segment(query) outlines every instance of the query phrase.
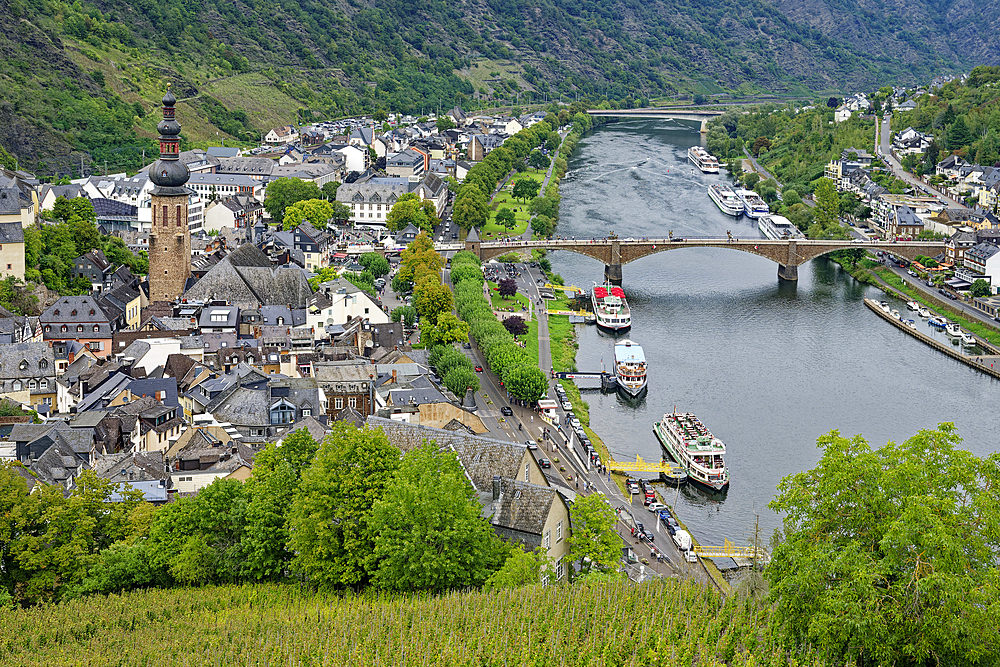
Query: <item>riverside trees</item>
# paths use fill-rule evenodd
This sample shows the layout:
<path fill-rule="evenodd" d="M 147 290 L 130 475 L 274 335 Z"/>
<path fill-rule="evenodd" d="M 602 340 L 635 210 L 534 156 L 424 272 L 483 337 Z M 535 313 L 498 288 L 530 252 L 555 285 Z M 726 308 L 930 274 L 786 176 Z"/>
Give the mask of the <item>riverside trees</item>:
<path fill-rule="evenodd" d="M 890 443 L 874 451 L 860 435 L 847 439 L 834 430 L 817 441 L 824 454 L 816 468 L 783 478 L 770 508 L 785 515 L 780 541 L 765 572 L 775 610 L 776 624 L 794 644 L 816 646 L 835 662 L 875 665 L 993 664 L 1000 658 L 1000 631 L 995 621 L 1000 615 L 1000 512 L 996 490 L 1000 487 L 1000 454 L 981 459 L 956 447 L 961 441 L 952 424 L 942 423 L 934 430 L 922 430 L 902 444 Z"/>

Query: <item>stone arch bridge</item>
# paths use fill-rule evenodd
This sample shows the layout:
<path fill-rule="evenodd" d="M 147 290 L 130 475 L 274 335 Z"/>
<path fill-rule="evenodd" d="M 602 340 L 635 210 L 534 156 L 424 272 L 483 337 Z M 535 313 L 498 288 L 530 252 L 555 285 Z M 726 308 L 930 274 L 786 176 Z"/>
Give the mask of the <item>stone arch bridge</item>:
<path fill-rule="evenodd" d="M 713 118 L 723 115 L 722 111 L 681 108 L 640 108 L 635 109 L 609 110 L 593 109 L 586 111 L 590 115 L 600 117 L 607 117 L 623 119 L 663 119 L 692 121 L 701 125 L 699 129 L 701 134 L 707 133 L 707 122 Z"/>
<path fill-rule="evenodd" d="M 714 247 L 745 252 L 764 257 L 778 264 L 778 278 L 786 280 L 798 280 L 798 266 L 816 257 L 840 250 L 855 248 L 884 250 L 913 261 L 918 255 L 933 256 L 943 251 L 945 243 L 924 241 L 859 243 L 854 241 L 793 239 L 787 240 L 713 238 L 653 238 L 558 239 L 531 241 L 522 240 L 483 242 L 477 239 L 465 242 L 464 249 L 473 251 L 483 262 L 512 251 L 522 251 L 534 249 L 563 250 L 588 256 L 605 263 L 605 279 L 615 284 L 621 284 L 623 276 L 622 267 L 626 264 L 656 253 L 694 247 Z"/>

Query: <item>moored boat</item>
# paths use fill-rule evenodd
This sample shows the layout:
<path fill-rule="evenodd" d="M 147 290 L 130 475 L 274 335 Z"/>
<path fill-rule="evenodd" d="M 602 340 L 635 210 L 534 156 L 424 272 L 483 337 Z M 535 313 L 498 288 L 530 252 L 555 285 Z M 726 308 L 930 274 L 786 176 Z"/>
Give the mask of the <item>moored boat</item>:
<path fill-rule="evenodd" d="M 625 331 L 631 327 L 630 310 L 622 288 L 608 283 L 602 286 L 594 285 L 592 292 L 592 304 L 597 326 L 613 331 Z"/>
<path fill-rule="evenodd" d="M 899 311 L 895 309 L 891 309 L 890 314 L 894 319 L 900 319 L 900 315 Z"/>
<path fill-rule="evenodd" d="M 907 301 L 906 305 L 908 310 L 914 311 L 918 311 L 920 309 L 920 305 L 918 302 L 910 300 L 912 301 Z"/>
<path fill-rule="evenodd" d="M 754 191 L 740 188 L 734 191 L 743 203 L 745 215 L 752 219 L 758 219 L 770 213 L 769 205 Z"/>
<path fill-rule="evenodd" d="M 700 146 L 692 146 L 688 151 L 687 155 L 689 160 L 704 173 L 719 173 L 719 163 L 718 158 L 712 155 L 706 150 Z"/>
<path fill-rule="evenodd" d="M 654 432 L 667 454 L 687 472 L 688 479 L 706 486 L 716 491 L 721 491 L 729 486 L 729 476 L 724 459 L 726 448 L 723 442 L 715 437 L 711 433 L 693 413 L 678 413 L 665 413 L 662 420 L 654 424 Z"/>
<path fill-rule="evenodd" d="M 933 327 L 941 329 L 944 329 L 947 324 L 947 320 L 941 317 L 933 317 L 928 320 L 928 324 Z"/>
<path fill-rule="evenodd" d="M 927 308 L 923 307 L 921 307 L 918 312 L 919 317 L 924 318 L 929 318 L 930 316 L 930 312 Z"/>
<path fill-rule="evenodd" d="M 945 331 L 948 335 L 956 338 L 960 338 L 963 334 L 961 327 L 956 323 L 952 323 L 950 322 L 945 325 Z"/>
<path fill-rule="evenodd" d="M 977 345 L 977 341 L 975 337 L 967 333 L 963 333 L 961 337 L 961 342 L 964 347 L 974 347 Z"/>
<path fill-rule="evenodd" d="M 709 186 L 708 191 L 710 197 L 716 204 L 723 213 L 734 217 L 738 217 L 743 214 L 744 210 L 743 202 L 728 185 L 721 183 L 714 183 Z"/>
<path fill-rule="evenodd" d="M 805 238 L 804 234 L 790 221 L 783 216 L 777 215 L 764 215 L 758 219 L 757 225 L 761 233 L 770 240 L 781 240 Z"/>
<path fill-rule="evenodd" d="M 626 339 L 616 342 L 615 347 L 615 354 L 614 375 L 617 382 L 617 387 L 629 395 L 635 397 L 639 396 L 647 390 L 647 365 L 642 347 L 633 341 Z"/>

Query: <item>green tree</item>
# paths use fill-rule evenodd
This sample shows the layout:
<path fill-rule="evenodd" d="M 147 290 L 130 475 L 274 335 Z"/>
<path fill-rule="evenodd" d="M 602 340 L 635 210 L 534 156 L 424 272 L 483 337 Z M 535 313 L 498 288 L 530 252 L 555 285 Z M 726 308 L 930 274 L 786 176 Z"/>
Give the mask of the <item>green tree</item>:
<path fill-rule="evenodd" d="M 290 230 L 305 222 L 309 223 L 316 228 L 321 230 L 326 228 L 333 215 L 333 206 L 330 202 L 320 199 L 311 199 L 296 202 L 286 207 L 283 222 L 283 230 Z"/>
<path fill-rule="evenodd" d="M 451 311 L 453 304 L 453 296 L 451 290 L 434 275 L 417 282 L 414 288 L 414 305 L 421 317 L 429 319 L 433 322 L 437 322 L 439 316 L 443 313 Z"/>
<path fill-rule="evenodd" d="M 91 201 L 86 197 L 76 197 L 69 199 L 62 197 L 58 197 L 54 203 L 52 211 L 55 217 L 60 221 L 67 222 L 73 218 L 77 217 L 83 220 L 96 221 L 96 215 Z"/>
<path fill-rule="evenodd" d="M 615 530 L 616 516 L 602 494 L 593 494 L 578 497 L 570 509 L 572 532 L 568 539 L 569 553 L 569 560 L 580 563 L 581 575 L 593 571 L 614 571 L 621 557 L 622 540 Z"/>
<path fill-rule="evenodd" d="M 502 207 L 497 212 L 494 219 L 496 223 L 509 230 L 517 225 L 517 222 L 515 214 L 510 208 Z"/>
<path fill-rule="evenodd" d="M 964 147 L 969 146 L 976 140 L 966 123 L 964 116 L 958 116 L 948 129 L 947 135 L 948 147 L 952 150 L 957 150 Z"/>
<path fill-rule="evenodd" d="M 376 278 L 387 275 L 390 271 L 390 266 L 388 260 L 381 254 L 374 252 L 368 252 L 361 255 L 358 261 L 364 268 Z"/>
<path fill-rule="evenodd" d="M 502 548 L 489 523 L 481 517 L 481 509 L 473 489 L 453 452 L 440 450 L 435 443 L 426 441 L 422 445 L 406 453 L 394 478 L 372 509 L 372 523 L 376 531 L 374 556 L 380 562 L 373 582 L 380 588 L 401 591 L 439 591 L 480 586 L 499 565 Z"/>
<path fill-rule="evenodd" d="M 453 313 L 444 312 L 435 319 L 426 316 L 420 323 L 420 341 L 428 345 L 447 344 L 455 342 L 464 342 L 468 341 L 469 324 L 459 319 Z"/>
<path fill-rule="evenodd" d="M 343 224 L 349 220 L 352 214 L 351 208 L 345 204 L 338 202 L 332 202 L 332 209 L 331 220 L 336 223 Z"/>
<path fill-rule="evenodd" d="M 529 206 L 530 211 L 538 215 L 542 215 L 554 220 L 558 217 L 558 202 L 553 198 L 546 196 L 534 197 Z"/>
<path fill-rule="evenodd" d="M 782 195 L 782 200 L 784 205 L 790 207 L 803 202 L 798 191 L 794 189 L 788 188 L 783 190 Z"/>
<path fill-rule="evenodd" d="M 292 565 L 295 570 L 307 576 L 314 585 L 324 590 L 363 585 L 368 582 L 379 565 L 379 558 L 374 551 L 378 523 L 373 523 L 373 505 L 387 493 L 400 459 L 399 450 L 392 446 L 381 429 L 358 429 L 346 422 L 334 422 L 331 432 L 320 446 L 311 465 L 304 472 L 290 511 L 288 524 L 290 532 L 289 548 L 295 555 Z"/>
<path fill-rule="evenodd" d="M 833 181 L 827 178 L 821 178 L 816 187 L 814 193 L 814 197 L 816 204 L 814 211 L 815 221 L 825 229 L 831 228 L 835 226 L 840 226 L 839 219 L 839 199 Z"/>
<path fill-rule="evenodd" d="M 280 221 L 285 220 L 285 209 L 295 203 L 301 201 L 315 199 L 322 199 L 322 192 L 315 183 L 303 181 L 302 179 L 281 177 L 270 183 L 267 187 L 265 194 L 264 208 L 273 220 Z"/>
<path fill-rule="evenodd" d="M 390 315 L 392 322 L 403 322 L 406 328 L 412 328 L 416 322 L 417 312 L 413 306 L 403 306 L 395 308 L 391 311 Z"/>
<path fill-rule="evenodd" d="M 512 190 L 512 195 L 514 198 L 524 202 L 537 196 L 540 190 L 541 182 L 535 179 L 529 178 L 523 178 L 515 181 Z"/>
<path fill-rule="evenodd" d="M 324 198 L 331 202 L 335 201 L 337 192 L 341 183 L 338 181 L 331 181 L 324 184 L 321 189 Z"/>
<path fill-rule="evenodd" d="M 471 388 L 474 392 L 479 391 L 480 383 L 476 373 L 472 369 L 465 367 L 454 367 L 442 378 L 445 386 L 457 397 L 461 399 L 465 394 L 467 389 Z"/>
<path fill-rule="evenodd" d="M 547 169 L 551 163 L 551 158 L 537 150 L 530 153 L 527 159 L 527 163 L 531 168 L 540 170 L 543 169 Z"/>
<path fill-rule="evenodd" d="M 793 642 L 812 645 L 838 663 L 884 665 L 995 664 L 1000 657 L 1000 631 L 995 621 L 1000 613 L 1000 585 L 996 563 L 1000 556 L 999 515 L 994 493 L 1000 480 L 1000 454 L 981 459 L 956 447 L 962 442 L 952 424 L 943 422 L 936 430 L 922 430 L 902 444 L 890 443 L 874 451 L 860 434 L 848 439 L 833 431 L 817 440 L 823 455 L 815 468 L 783 478 L 770 507 L 784 516 L 781 536 L 765 574 L 774 606 L 773 625 Z"/>
<path fill-rule="evenodd" d="M 245 556 L 243 572 L 255 580 L 278 579 L 284 575 L 293 556 L 287 547 L 289 537 L 287 521 L 293 498 L 298 488 L 303 470 L 311 463 L 319 446 L 306 429 L 300 429 L 284 437 L 279 446 L 271 443 L 255 457 L 252 477 L 245 484 L 247 528 L 242 537 L 242 549 Z"/>
<path fill-rule="evenodd" d="M 559 147 L 561 142 L 561 138 L 557 131 L 550 131 L 547 136 L 545 146 L 551 154 Z"/>
<path fill-rule="evenodd" d="M 396 232 L 404 229 L 407 225 L 412 224 L 423 231 L 431 232 L 434 226 L 439 223 L 436 214 L 433 203 L 421 200 L 416 193 L 408 193 L 401 196 L 393 205 L 386 219 L 387 229 L 391 232 Z"/>
<path fill-rule="evenodd" d="M 550 217 L 543 215 L 536 215 L 531 220 L 531 227 L 533 232 L 540 237 L 550 237 L 554 231 L 555 225 Z"/>
<path fill-rule="evenodd" d="M 490 211 L 487 198 L 475 184 L 467 183 L 461 189 L 456 197 L 453 207 L 453 220 L 463 229 L 467 230 L 484 226 L 489 219 Z"/>
<path fill-rule="evenodd" d="M 973 283 L 970 289 L 970 292 L 973 297 L 985 297 L 991 295 L 991 289 L 990 284 L 987 280 L 981 279 L 976 279 Z"/>
<path fill-rule="evenodd" d="M 548 381 L 547 375 L 536 366 L 528 364 L 508 366 L 502 373 L 504 385 L 508 392 L 516 398 L 533 403 L 544 397 L 547 391 Z"/>
<path fill-rule="evenodd" d="M 547 558 L 544 549 L 540 547 L 530 553 L 515 547 L 504 561 L 503 565 L 487 579 L 483 586 L 485 591 L 519 588 L 527 585 L 538 584 L 542 579 L 543 571 L 547 579 L 553 578 L 551 561 Z"/>
<path fill-rule="evenodd" d="M 452 118 L 446 115 L 443 115 L 438 117 L 435 123 L 438 132 L 443 132 L 446 130 L 453 129 L 456 127 L 455 123 Z"/>
<path fill-rule="evenodd" d="M 745 187 L 748 189 L 753 189 L 757 185 L 760 180 L 760 176 L 754 172 L 748 172 L 743 175 L 742 179 Z"/>

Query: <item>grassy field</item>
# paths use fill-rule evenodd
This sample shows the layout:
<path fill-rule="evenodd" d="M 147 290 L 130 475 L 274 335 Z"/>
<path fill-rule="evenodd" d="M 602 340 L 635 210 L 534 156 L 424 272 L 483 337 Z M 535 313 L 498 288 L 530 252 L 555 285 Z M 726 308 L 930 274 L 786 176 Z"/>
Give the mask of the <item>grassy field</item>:
<path fill-rule="evenodd" d="M 527 309 L 529 302 L 528 298 L 520 293 L 516 293 L 513 297 L 506 299 L 502 297 L 495 290 L 497 283 L 487 281 L 491 297 L 491 304 L 494 309 L 522 315 L 526 319 L 527 315 L 527 311 L 521 311 L 522 307 Z"/>
<path fill-rule="evenodd" d="M 208 82 L 203 86 L 204 90 L 230 108 L 244 109 L 255 127 L 264 130 L 296 122 L 296 110 L 301 104 L 273 86 L 266 77 L 258 73 L 248 73 Z"/>
<path fill-rule="evenodd" d="M 491 207 L 490 220 L 483 227 L 480 234 L 482 239 L 490 239 L 522 235 L 527 229 L 528 221 L 531 215 L 528 209 L 529 202 L 518 201 L 511 196 L 511 189 L 516 181 L 532 178 L 540 183 L 544 182 L 545 170 L 530 169 L 514 175 L 493 200 Z M 514 211 L 517 225 L 509 230 L 495 222 L 496 213 L 502 208 L 508 208 Z"/>
<path fill-rule="evenodd" d="M 539 361 L 538 323 L 537 319 L 528 322 L 528 333 L 522 338 L 525 342 L 527 351 L 536 364 L 537 365 Z"/>
<path fill-rule="evenodd" d="M 819 665 L 819 661 L 797 651 L 786 652 L 775 640 L 767 608 L 736 596 L 726 601 L 706 586 L 669 580 L 638 585 L 619 580 L 588 584 L 533 586 L 490 592 L 466 592 L 435 596 L 318 595 L 295 586 L 255 585 L 158 590 L 86 598 L 55 606 L 42 606 L 20 611 L 0 610 L 0 653 L 4 663 L 21 667 L 77 665 L 82 666 L 238 665 L 247 667 L 288 666 L 474 665 L 478 666 L 551 665 L 602 667 L 687 665 L 743 667 L 780 664 Z"/>

